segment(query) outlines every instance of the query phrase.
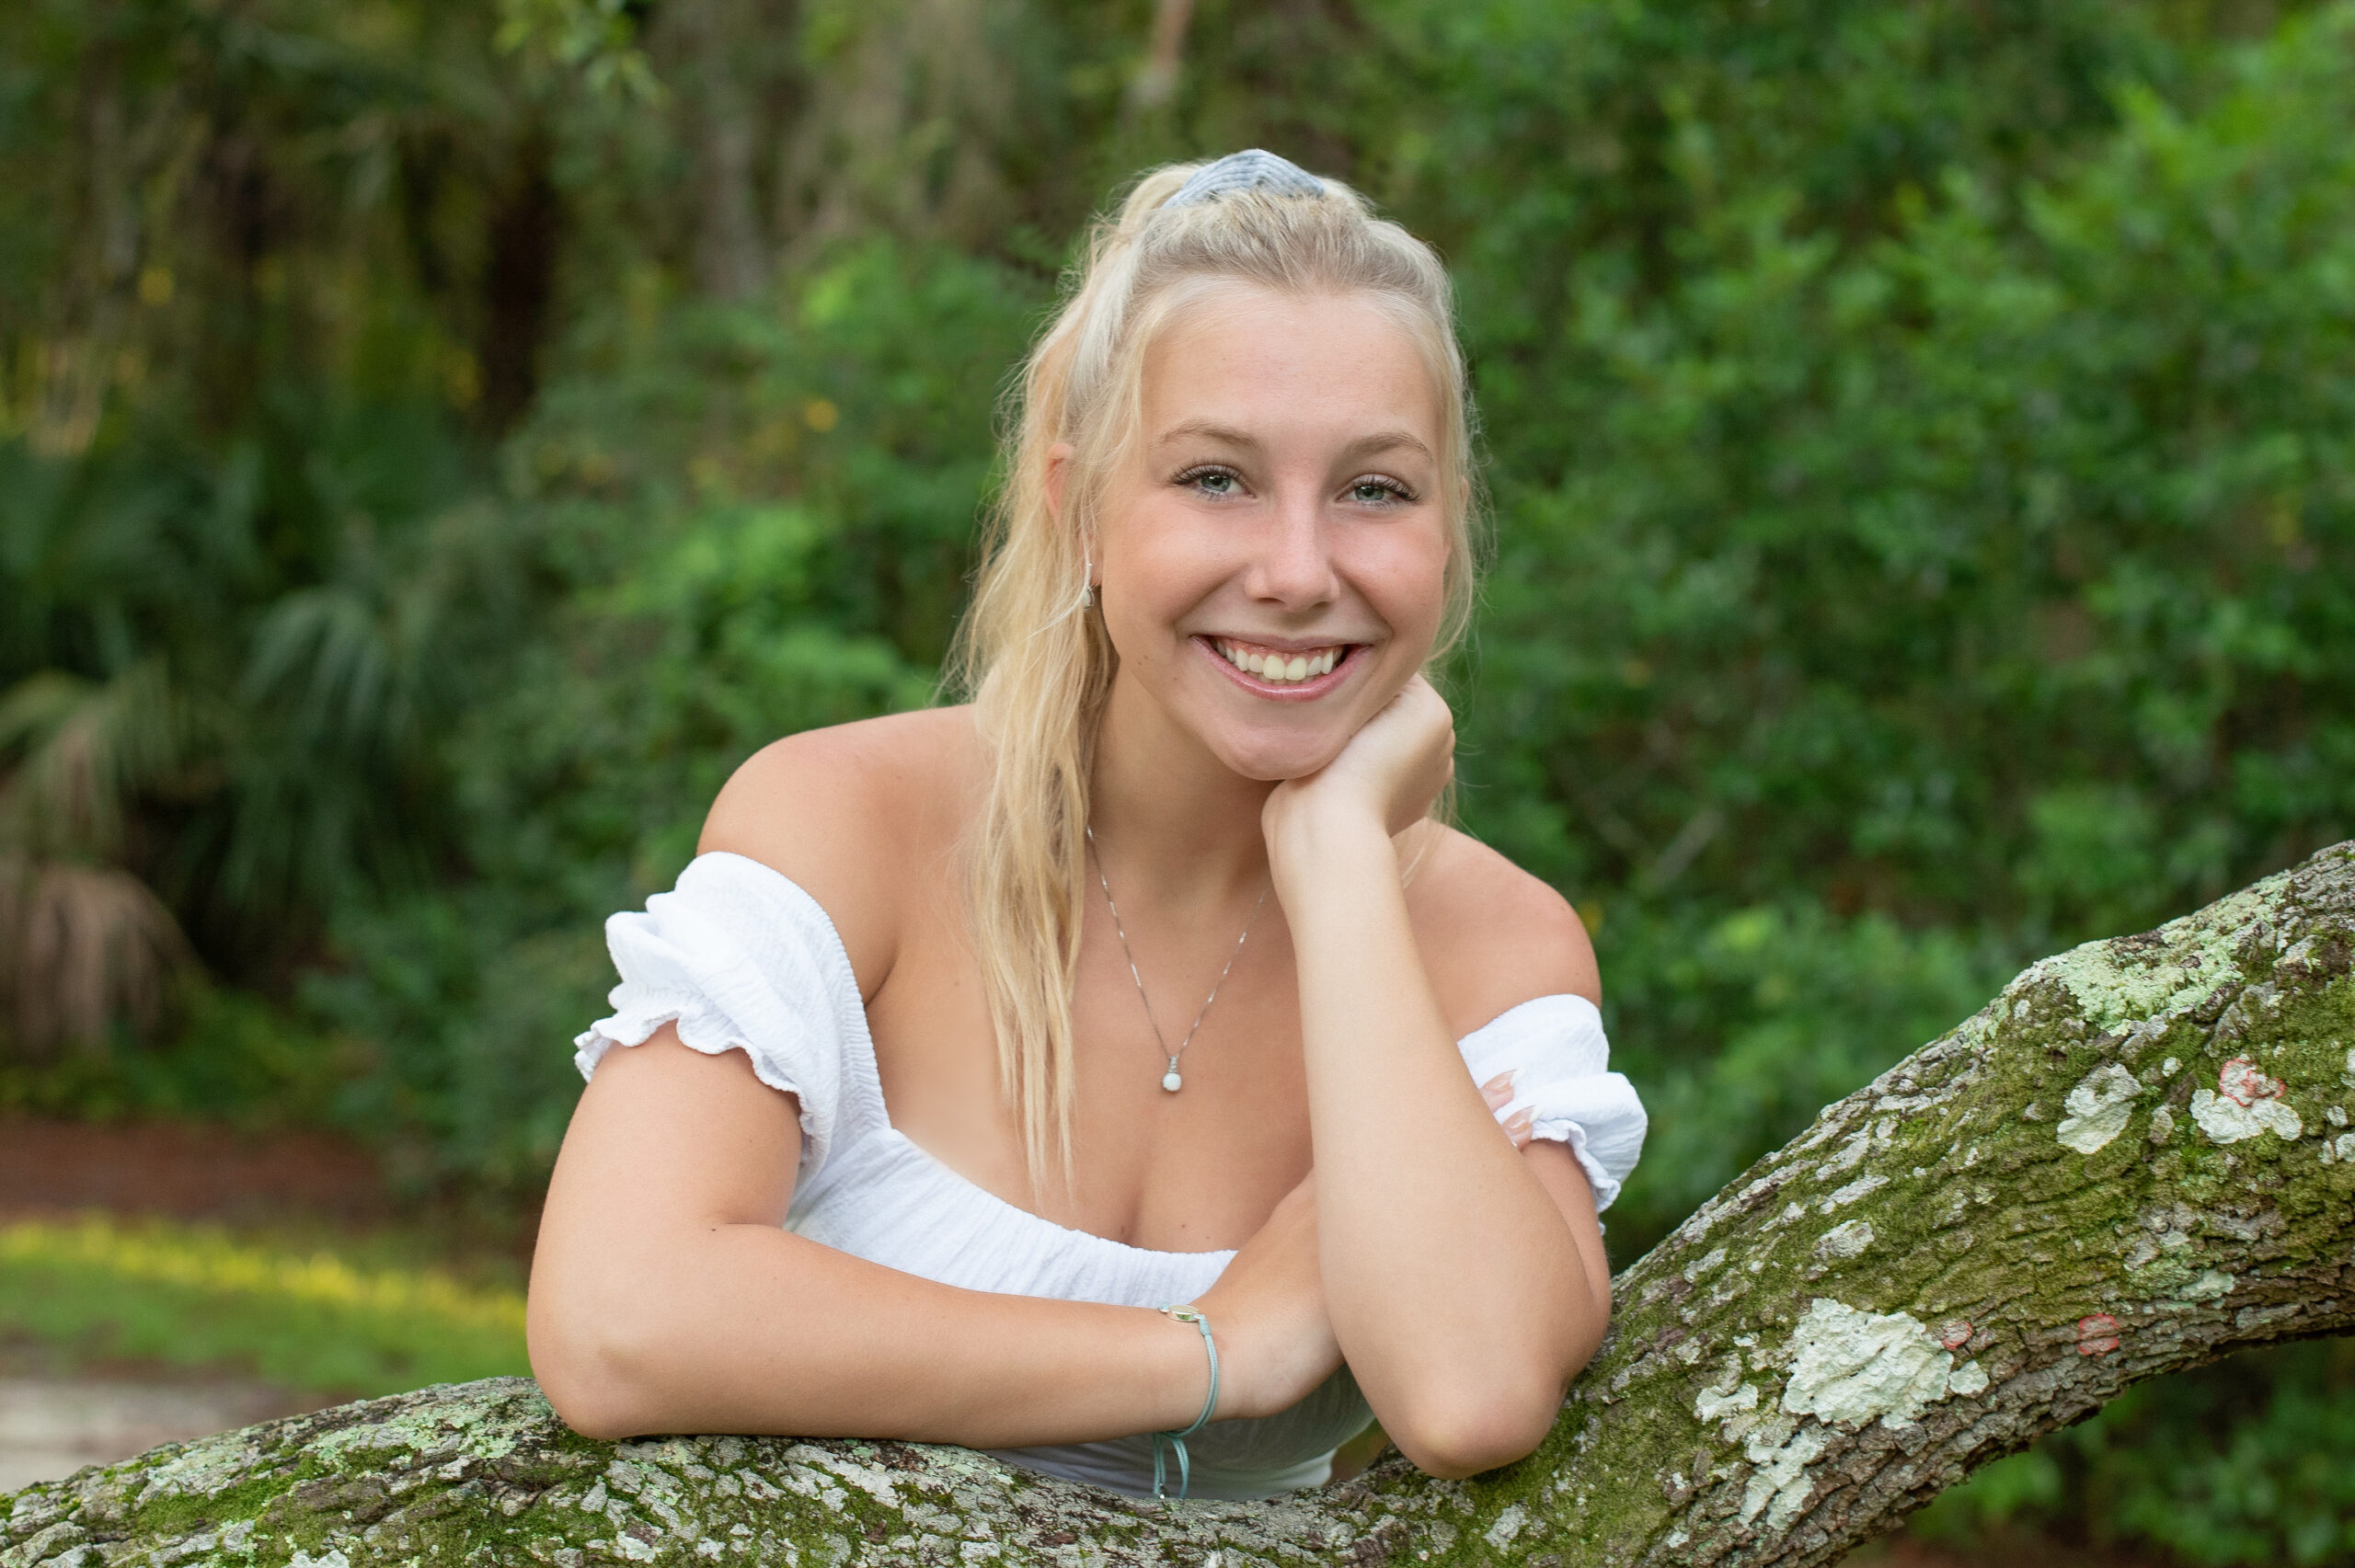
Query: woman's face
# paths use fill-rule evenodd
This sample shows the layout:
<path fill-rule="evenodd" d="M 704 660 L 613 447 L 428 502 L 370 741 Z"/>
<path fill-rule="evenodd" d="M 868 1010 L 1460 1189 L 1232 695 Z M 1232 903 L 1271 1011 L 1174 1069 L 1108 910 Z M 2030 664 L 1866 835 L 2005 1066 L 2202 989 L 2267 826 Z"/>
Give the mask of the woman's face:
<path fill-rule="evenodd" d="M 1143 364 L 1141 431 L 1130 458 L 1108 487 L 1096 549 L 1103 617 L 1120 660 L 1118 678 L 1244 777 L 1275 781 L 1319 770 L 1426 662 L 1442 618 L 1450 533 L 1437 457 L 1442 442 L 1442 405 L 1412 338 L 1364 294 L 1295 296 L 1240 284 L 1192 306 L 1163 330 Z"/>

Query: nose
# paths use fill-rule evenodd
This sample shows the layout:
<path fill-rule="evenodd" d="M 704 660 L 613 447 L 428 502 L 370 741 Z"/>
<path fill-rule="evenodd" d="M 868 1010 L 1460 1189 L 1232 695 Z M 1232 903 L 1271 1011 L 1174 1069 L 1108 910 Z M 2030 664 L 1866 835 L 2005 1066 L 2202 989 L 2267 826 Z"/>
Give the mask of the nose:
<path fill-rule="evenodd" d="M 1279 606 L 1286 612 L 1306 612 L 1334 601 L 1339 595 L 1339 579 L 1332 557 L 1317 497 L 1295 492 L 1281 498 L 1269 518 L 1246 579 L 1246 589 L 1256 601 Z"/>

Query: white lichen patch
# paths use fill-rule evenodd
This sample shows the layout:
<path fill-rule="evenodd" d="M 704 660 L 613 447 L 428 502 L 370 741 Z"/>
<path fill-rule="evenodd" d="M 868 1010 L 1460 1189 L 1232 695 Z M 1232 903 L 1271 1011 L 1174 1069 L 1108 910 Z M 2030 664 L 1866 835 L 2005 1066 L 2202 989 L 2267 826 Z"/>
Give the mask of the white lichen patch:
<path fill-rule="evenodd" d="M 1728 1254 L 1725 1248 L 1717 1247 L 1683 1271 L 1683 1276 L 1688 1283 L 1697 1283 L 1700 1276 L 1723 1264 Z"/>
<path fill-rule="evenodd" d="M 1755 1521 L 1763 1511 L 1771 1528 L 1785 1528 L 1800 1516 L 1815 1487 L 1805 1467 L 1821 1454 L 1830 1439 L 1821 1426 L 1811 1425 L 1795 1431 L 1793 1423 L 1778 1419 L 1761 1427 L 1747 1442 L 1744 1452 L 1754 1467 L 1745 1487 L 1740 1516 L 1745 1524 Z"/>
<path fill-rule="evenodd" d="M 2201 1272 L 2192 1280 L 2172 1294 L 2171 1299 L 2178 1303 L 2203 1304 L 2221 1299 L 2230 1294 L 2236 1283 L 2236 1276 L 2224 1271 L 2210 1269 Z"/>
<path fill-rule="evenodd" d="M 2195 1122 L 2216 1144 L 2227 1144 L 2254 1139 L 2269 1132 L 2292 1141 L 2303 1135 L 2303 1120 L 2293 1107 L 2276 1097 L 2261 1097 L 2247 1104 L 2204 1089 L 2194 1092 L 2189 1107 Z"/>
<path fill-rule="evenodd" d="M 1867 1129 L 1858 1132 L 1846 1141 L 1839 1150 L 1819 1169 L 1819 1175 L 1827 1177 L 1853 1169 L 1861 1162 L 1869 1151 L 1872 1142 L 1872 1132 Z"/>
<path fill-rule="evenodd" d="M 2172 1112 L 2166 1105 L 2161 1105 L 2154 1113 L 2148 1136 L 2153 1144 L 2163 1144 L 2170 1139 L 2175 1129 L 2175 1119 Z"/>
<path fill-rule="evenodd" d="M 1695 1398 L 1694 1412 L 1696 1418 L 1705 1423 L 1715 1422 L 1735 1412 L 1754 1409 L 1759 1402 L 1759 1392 L 1754 1385 L 1745 1383 L 1731 1391 L 1715 1389 L 1705 1390 Z"/>
<path fill-rule="evenodd" d="M 1855 1202 L 1889 1183 L 1890 1177 L 1877 1173 L 1862 1176 L 1845 1185 L 1830 1195 L 1818 1205 L 1819 1213 L 1828 1214 L 1840 1207 Z"/>
<path fill-rule="evenodd" d="M 1815 1298 L 1795 1331 L 1791 1345 L 1792 1366 L 1780 1407 L 1792 1414 L 1814 1414 L 1825 1422 L 1857 1427 L 1877 1420 L 1885 1427 L 1898 1429 L 1914 1425 L 1926 1406 L 1947 1397 L 1954 1359 L 1921 1321 L 1906 1313 L 1869 1314 L 1827 1298 Z"/>
<path fill-rule="evenodd" d="M 887 1508 L 900 1508 L 902 1503 L 895 1478 L 885 1471 L 861 1462 L 835 1449 L 810 1444 L 797 1444 L 787 1450 L 787 1458 L 798 1465 L 820 1467 L 853 1485 Z"/>
<path fill-rule="evenodd" d="M 2063 1105 L 2067 1114 L 2056 1128 L 2059 1142 L 2083 1154 L 2092 1155 L 2120 1136 L 2129 1122 L 2133 1104 L 2145 1091 L 2129 1070 L 2116 1063 L 2107 1063 L 2096 1069 L 2068 1093 Z"/>
<path fill-rule="evenodd" d="M 2120 957 L 2108 942 L 2094 942 L 2040 962 L 2028 974 L 2056 979 L 2071 992 L 2088 1024 L 2105 1031 L 2161 1015 L 2188 1013 L 2238 977 L 2232 958 L 2246 928 L 2278 903 L 2280 877 L 2270 878 L 2154 932 L 2163 952 L 2154 963 Z"/>
<path fill-rule="evenodd" d="M 1869 1248 L 1876 1236 L 1869 1221 L 1855 1220 L 1837 1226 L 1820 1238 L 1815 1248 L 1816 1256 L 1827 1260 L 1844 1260 L 1859 1256 Z"/>
<path fill-rule="evenodd" d="M 148 1472 L 146 1484 L 136 1499 L 145 1505 L 172 1496 L 213 1496 L 244 1480 L 259 1456 L 259 1449 L 240 1434 L 230 1433 L 191 1443 L 173 1457 L 155 1465 Z"/>
<path fill-rule="evenodd" d="M 1515 1503 L 1503 1510 L 1482 1537 L 1493 1550 L 1504 1551 L 1527 1525 L 1528 1515 L 1524 1505 Z"/>
<path fill-rule="evenodd" d="M 360 1424 L 325 1435 L 307 1445 L 308 1451 L 333 1465 L 353 1452 L 431 1452 L 455 1446 L 467 1457 L 481 1459 L 500 1459 L 540 1428 L 546 1417 L 528 1402 L 492 1397 L 477 1401 L 443 1400 L 423 1409 L 401 1411 L 382 1421 Z"/>
<path fill-rule="evenodd" d="M 1982 1392 L 1989 1385 L 1989 1377 L 1983 1367 L 1975 1360 L 1968 1361 L 1954 1368 L 1947 1378 L 1947 1391 L 1950 1395 L 1971 1396 Z"/>

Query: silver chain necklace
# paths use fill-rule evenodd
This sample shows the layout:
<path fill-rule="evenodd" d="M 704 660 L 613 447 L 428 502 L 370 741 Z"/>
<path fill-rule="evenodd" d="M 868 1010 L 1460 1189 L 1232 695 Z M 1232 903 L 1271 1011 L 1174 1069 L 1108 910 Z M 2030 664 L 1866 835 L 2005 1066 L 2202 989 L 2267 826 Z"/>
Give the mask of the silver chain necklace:
<path fill-rule="evenodd" d="M 1165 1091 L 1174 1093 L 1182 1088 L 1180 1059 L 1194 1038 L 1244 945 L 1272 887 L 1264 887 L 1226 962 L 1187 1034 L 1175 1051 L 1170 1050 L 1152 1008 L 1105 873 L 1099 852 L 1094 854 L 1099 881 L 1150 1027 L 1162 1052 L 1167 1057 L 1167 1069 L 1160 1082 Z M 1097 850 L 1091 826 L 1084 830 L 1091 851 Z"/>

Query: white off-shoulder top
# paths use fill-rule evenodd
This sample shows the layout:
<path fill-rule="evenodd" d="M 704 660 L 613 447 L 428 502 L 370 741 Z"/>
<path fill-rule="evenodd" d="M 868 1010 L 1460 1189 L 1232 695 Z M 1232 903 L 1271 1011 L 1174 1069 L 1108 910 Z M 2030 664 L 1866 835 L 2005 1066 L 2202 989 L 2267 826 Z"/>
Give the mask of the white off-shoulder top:
<path fill-rule="evenodd" d="M 709 1054 L 743 1049 L 763 1083 L 798 1097 L 803 1140 L 786 1229 L 872 1262 L 959 1288 L 1142 1307 L 1188 1301 L 1208 1290 L 1235 1253 L 1155 1252 L 1066 1228 L 1002 1200 L 929 1155 L 890 1125 L 856 978 L 830 917 L 803 888 L 761 862 L 726 853 L 696 857 L 671 891 L 607 921 L 608 944 L 621 979 L 608 999 L 615 1012 L 577 1037 L 575 1061 L 585 1079 L 611 1047 L 637 1045 L 672 1021 L 684 1044 Z M 1568 1142 L 1590 1177 L 1599 1209 L 1613 1202 L 1640 1153 L 1647 1116 L 1629 1082 L 1606 1068 L 1607 1047 L 1597 1009 L 1577 995 L 1549 995 L 1517 1005 L 1457 1043 L 1476 1083 L 1513 1070 L 1516 1098 L 1498 1116 L 1533 1110 L 1533 1137 Z M 1273 1417 L 1217 1423 L 1189 1439 L 1193 1496 L 1256 1498 L 1326 1480 L 1335 1448 L 1366 1427 L 1372 1416 L 1346 1368 L 1300 1404 Z M 1143 1434 L 1130 1439 L 1009 1450 L 1001 1457 L 1030 1468 L 1138 1494 L 1150 1493 L 1152 1442 Z"/>

